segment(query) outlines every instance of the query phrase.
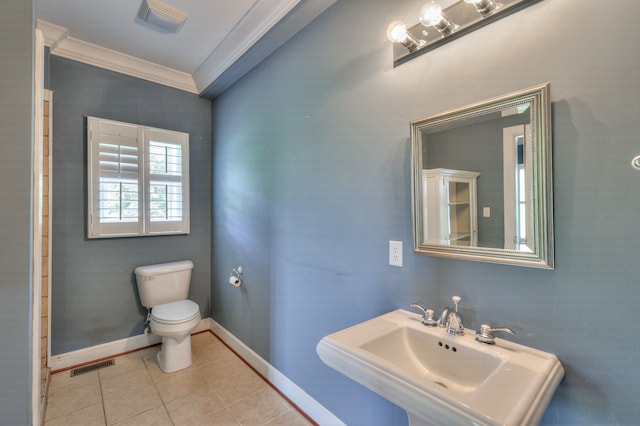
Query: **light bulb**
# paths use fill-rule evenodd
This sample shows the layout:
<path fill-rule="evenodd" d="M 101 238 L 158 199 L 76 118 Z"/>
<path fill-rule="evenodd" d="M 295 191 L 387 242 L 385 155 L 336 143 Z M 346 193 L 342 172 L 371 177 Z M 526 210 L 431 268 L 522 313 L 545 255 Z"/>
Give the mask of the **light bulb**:
<path fill-rule="evenodd" d="M 391 41 L 395 43 L 404 43 L 408 37 L 406 26 L 403 21 L 394 21 L 389 24 L 387 31 L 387 38 Z"/>
<path fill-rule="evenodd" d="M 435 26 L 443 20 L 443 14 L 441 6 L 434 1 L 431 2 L 422 7 L 419 14 L 419 19 L 422 24 L 426 26 Z"/>
<path fill-rule="evenodd" d="M 453 33 L 457 26 L 451 22 L 443 12 L 441 7 L 435 0 L 424 5 L 419 12 L 419 19 L 422 25 L 427 26 L 433 26 L 440 32 L 443 37 L 452 33 Z"/>
<path fill-rule="evenodd" d="M 399 43 L 406 47 L 411 53 L 424 46 L 426 42 L 423 40 L 417 40 L 408 32 L 405 24 L 401 21 L 393 21 L 388 25 L 387 32 L 387 36 L 389 40 L 395 43 Z"/>
<path fill-rule="evenodd" d="M 493 0 L 463 0 L 468 4 L 473 4 L 478 12 L 484 17 L 493 14 L 497 10 L 498 6 Z"/>

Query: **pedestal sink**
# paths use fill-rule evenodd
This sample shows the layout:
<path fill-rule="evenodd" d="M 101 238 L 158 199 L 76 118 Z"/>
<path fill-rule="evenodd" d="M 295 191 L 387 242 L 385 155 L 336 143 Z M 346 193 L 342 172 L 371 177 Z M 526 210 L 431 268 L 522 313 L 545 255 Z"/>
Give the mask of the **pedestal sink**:
<path fill-rule="evenodd" d="M 564 373 L 564 369 L 555 355 L 497 338 L 495 346 L 476 342 L 474 330 L 468 330 L 461 336 L 448 335 L 445 328 L 423 326 L 419 315 L 400 309 L 324 337 L 317 346 L 317 352 L 324 363 L 396 404 L 406 410 L 412 426 L 432 424 L 439 425 L 463 424 L 474 425 L 529 425 L 538 423 Z"/>

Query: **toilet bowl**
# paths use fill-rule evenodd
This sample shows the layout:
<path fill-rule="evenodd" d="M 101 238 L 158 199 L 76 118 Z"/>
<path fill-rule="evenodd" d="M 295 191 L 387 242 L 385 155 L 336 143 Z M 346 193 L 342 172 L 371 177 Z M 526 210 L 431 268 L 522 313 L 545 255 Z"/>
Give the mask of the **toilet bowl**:
<path fill-rule="evenodd" d="M 190 333 L 195 329 L 201 320 L 201 316 L 198 304 L 187 299 L 193 263 L 188 260 L 184 261 L 137 267 L 135 272 L 139 295 L 142 305 L 149 309 L 148 324 L 149 328 L 152 333 L 162 337 L 162 346 L 157 356 L 159 366 L 163 372 L 170 373 L 181 370 L 190 366 L 192 362 Z"/>
<path fill-rule="evenodd" d="M 162 337 L 162 346 L 157 355 L 157 360 L 162 371 L 169 373 L 181 370 L 190 366 L 192 362 L 191 353 L 191 343 L 190 334 L 197 326 L 201 319 L 199 307 L 196 303 L 189 300 L 183 300 L 159 305 L 152 308 L 149 325 L 153 333 Z"/>

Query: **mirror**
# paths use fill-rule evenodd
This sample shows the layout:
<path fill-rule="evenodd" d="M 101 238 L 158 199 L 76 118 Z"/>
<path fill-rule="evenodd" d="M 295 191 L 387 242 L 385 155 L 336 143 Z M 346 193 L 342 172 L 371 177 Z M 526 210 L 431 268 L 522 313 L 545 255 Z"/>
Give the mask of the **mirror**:
<path fill-rule="evenodd" d="M 411 122 L 412 154 L 414 236 L 414 249 L 416 253 L 461 259 L 553 269 L 553 230 L 549 83 L 531 88 Z"/>

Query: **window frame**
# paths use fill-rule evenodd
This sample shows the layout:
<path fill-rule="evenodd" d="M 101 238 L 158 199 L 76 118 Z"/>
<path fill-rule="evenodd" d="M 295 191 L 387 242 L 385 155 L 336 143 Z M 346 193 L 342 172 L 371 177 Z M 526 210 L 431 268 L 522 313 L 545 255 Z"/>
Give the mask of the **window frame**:
<path fill-rule="evenodd" d="M 189 133 L 162 129 L 87 116 L 87 238 L 91 239 L 184 234 L 190 234 L 189 147 Z M 100 142 L 118 144 L 118 153 L 122 146 L 137 147 L 137 190 L 138 213 L 135 221 L 123 221 L 109 222 L 100 220 Z M 155 178 L 156 183 L 160 181 L 179 183 L 181 190 L 181 220 L 151 220 L 151 211 L 150 187 Z M 152 142 L 180 146 L 180 175 L 159 175 L 150 172 L 150 146 Z M 125 179 L 116 170 L 114 179 Z M 123 163 L 118 160 L 118 171 Z M 136 181 L 129 172 L 131 182 Z M 117 207 L 122 212 L 123 206 Z"/>

